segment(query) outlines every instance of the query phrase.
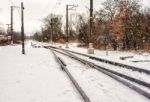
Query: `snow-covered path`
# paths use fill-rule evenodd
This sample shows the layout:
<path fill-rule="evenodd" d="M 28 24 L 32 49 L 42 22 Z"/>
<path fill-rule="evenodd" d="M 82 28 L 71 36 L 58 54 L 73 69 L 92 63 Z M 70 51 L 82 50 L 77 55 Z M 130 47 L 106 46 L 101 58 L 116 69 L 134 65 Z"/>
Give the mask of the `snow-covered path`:
<path fill-rule="evenodd" d="M 21 52 L 21 46 L 12 46 L 0 47 L 0 102 L 83 102 L 82 98 L 80 96 L 64 72 L 62 71 L 57 63 L 53 57 L 54 57 L 52 53 L 51 52 L 47 50 L 42 48 L 38 48 L 38 49 L 30 47 L 29 43 L 26 47 L 26 55 L 22 55 Z"/>

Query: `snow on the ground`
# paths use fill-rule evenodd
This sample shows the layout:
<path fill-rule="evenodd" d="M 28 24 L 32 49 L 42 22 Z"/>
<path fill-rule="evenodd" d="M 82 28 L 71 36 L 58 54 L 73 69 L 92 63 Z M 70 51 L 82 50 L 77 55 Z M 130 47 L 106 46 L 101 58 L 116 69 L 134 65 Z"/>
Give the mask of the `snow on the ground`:
<path fill-rule="evenodd" d="M 106 75 L 105 75 L 102 73 L 95 70 L 96 69 L 89 68 L 86 66 L 79 63 L 78 62 L 78 61 L 73 60 L 70 58 L 63 55 L 57 53 L 58 56 L 62 58 L 67 65 L 68 70 L 71 72 L 79 84 L 87 94 L 90 98 L 92 102 L 136 102 L 148 102 L 149 100 L 138 93 L 134 91 L 120 83 Z"/>
<path fill-rule="evenodd" d="M 81 102 L 83 101 L 81 97 L 68 78 L 65 73 L 61 70 L 59 66 L 55 60 L 53 55 L 50 51 L 43 48 L 32 48 L 29 43 L 27 43 L 26 48 L 26 55 L 22 55 L 21 52 L 21 45 L 10 46 L 0 47 L 0 102 Z"/>
<path fill-rule="evenodd" d="M 97 57 L 113 61 L 122 63 L 124 64 L 133 66 L 145 69 L 150 70 L 150 54 L 146 53 L 144 53 L 140 55 L 139 54 L 132 51 L 133 52 L 126 51 L 128 52 L 123 51 L 125 52 L 121 51 L 108 51 L 108 56 L 106 55 L 106 51 L 99 50 L 95 50 L 95 54 L 88 54 L 88 55 Z M 71 44 L 73 43 L 69 44 L 69 48 L 67 48 L 66 49 L 65 44 L 55 44 L 52 46 L 60 47 L 60 46 L 65 49 L 81 53 L 86 54 L 87 54 L 87 48 L 85 48 L 77 47 L 77 44 L 75 43 Z M 128 58 L 125 60 L 121 60 L 120 57 L 125 57 L 127 56 L 133 56 L 133 58 Z M 140 61 L 138 62 L 133 62 L 135 61 Z"/>
<path fill-rule="evenodd" d="M 90 59 L 84 56 L 72 53 L 74 54 L 74 55 L 83 59 L 89 61 L 98 65 L 107 69 L 114 71 L 116 71 L 124 75 L 130 76 L 131 77 L 145 82 L 150 83 L 150 75 L 144 73 L 140 73 L 136 71 L 133 71 L 129 69 L 124 68 L 117 66 L 111 65 L 107 63 L 100 62 L 95 60 Z M 150 92 L 150 89 L 145 87 L 140 86 L 140 88 L 141 88 L 146 91 L 149 92 Z M 136 84 L 137 87 L 137 84 L 133 82 L 132 84 Z"/>
<path fill-rule="evenodd" d="M 136 71 L 133 71 L 129 69 L 124 68 L 117 66 L 116 66 L 106 63 L 101 62 L 96 60 L 90 59 L 87 57 L 80 55 L 72 53 L 74 55 L 78 57 L 93 63 L 95 63 L 95 64 L 110 70 L 119 72 L 120 73 L 131 77 L 136 79 L 141 80 L 145 82 L 150 83 L 150 75 L 144 73 L 140 73 Z M 64 51 L 58 50 L 62 52 Z M 149 91 L 150 93 L 150 90 Z"/>
<path fill-rule="evenodd" d="M 12 45 L 0 47 L 0 102 L 83 102 L 83 100 L 65 73 L 61 69 L 55 60 L 53 54 L 49 50 L 42 48 L 34 48 L 30 46 L 32 42 L 26 42 L 26 55 L 21 55 L 21 45 L 16 45 L 12 46 Z M 118 102 L 130 102 L 134 101 L 143 102 L 149 101 L 146 98 L 131 90 L 125 86 L 117 82 L 105 75 L 101 74 L 97 71 L 93 69 L 81 68 L 74 63 L 69 59 L 65 59 L 66 62 L 69 63 L 70 69 L 69 69 L 74 75 L 79 82 L 84 88 L 88 94 L 91 98 L 93 102 L 100 102 L 98 101 L 105 102 L 111 101 Z M 129 60 L 122 61 L 118 58 L 121 56 L 125 56 L 134 55 L 134 58 L 131 60 L 142 60 L 147 58 L 149 61 L 150 55 L 146 56 L 139 55 L 129 52 L 109 51 L 109 56 L 105 56 L 105 51 L 100 51 L 96 50 L 96 52 L 93 56 L 105 58 L 109 60 L 113 60 L 132 65 L 137 66 L 137 63 L 133 63 L 133 62 Z M 69 50 L 80 52 L 86 54 L 88 49 L 77 47 L 77 44 L 70 44 Z M 58 44 L 56 45 L 52 45 L 57 47 L 61 46 L 65 49 L 65 45 Z M 150 64 L 145 62 L 140 65 L 144 68 L 144 66 L 149 67 L 144 63 Z M 44 45 L 47 43 L 39 43 L 32 41 L 33 44 L 37 43 L 38 44 Z"/>

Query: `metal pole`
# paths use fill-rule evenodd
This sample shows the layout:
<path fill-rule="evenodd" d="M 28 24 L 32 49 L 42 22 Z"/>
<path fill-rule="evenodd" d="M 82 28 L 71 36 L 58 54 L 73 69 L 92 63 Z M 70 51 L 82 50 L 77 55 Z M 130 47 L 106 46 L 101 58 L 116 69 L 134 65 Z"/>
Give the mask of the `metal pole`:
<path fill-rule="evenodd" d="M 51 44 L 53 44 L 53 17 L 51 20 Z"/>
<path fill-rule="evenodd" d="M 11 6 L 11 42 L 13 45 L 13 6 Z"/>
<path fill-rule="evenodd" d="M 93 24 L 93 0 L 90 0 L 90 34 L 89 38 L 90 36 L 89 41 L 90 43 L 94 42 L 92 41 L 93 39 L 92 35 L 93 31 L 92 32 Z"/>
<path fill-rule="evenodd" d="M 69 45 L 69 33 L 68 28 L 69 30 L 68 25 L 69 27 L 69 22 L 68 17 L 69 19 L 68 15 L 68 11 L 71 10 L 75 10 L 75 7 L 77 7 L 77 5 L 66 5 L 66 30 L 67 38 L 66 36 L 67 43 L 66 44 L 66 48 L 69 48 L 68 43 Z M 69 9 L 69 7 L 70 7 L 70 8 Z"/>
<path fill-rule="evenodd" d="M 89 53 L 87 54 L 94 54 L 93 41 L 92 32 L 93 34 L 93 0 L 90 0 L 90 28 L 89 41 L 89 47 L 87 52 Z"/>
<path fill-rule="evenodd" d="M 66 48 L 68 48 L 69 39 L 68 28 L 68 5 L 66 5 L 66 29 L 67 39 L 67 43 Z"/>
<path fill-rule="evenodd" d="M 11 24 L 6 24 L 7 26 L 7 35 L 9 33 L 10 27 Z"/>
<path fill-rule="evenodd" d="M 10 26 L 12 24 L 6 24 L 7 26 L 7 40 L 9 44 L 9 38 Z"/>
<path fill-rule="evenodd" d="M 22 54 L 25 54 L 25 50 L 24 41 L 24 14 L 23 9 L 24 11 L 23 2 L 21 2 L 21 20 L 22 24 L 21 28 L 22 38 Z"/>
<path fill-rule="evenodd" d="M 44 42 L 44 34 L 43 27 L 41 28 L 42 36 L 42 42 Z"/>

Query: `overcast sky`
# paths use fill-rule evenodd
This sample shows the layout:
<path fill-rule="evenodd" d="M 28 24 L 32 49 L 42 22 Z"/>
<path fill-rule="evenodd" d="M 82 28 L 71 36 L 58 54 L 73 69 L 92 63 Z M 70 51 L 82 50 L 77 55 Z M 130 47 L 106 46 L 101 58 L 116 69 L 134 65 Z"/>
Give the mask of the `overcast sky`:
<path fill-rule="evenodd" d="M 6 24 L 10 23 L 10 6 L 13 4 L 17 6 L 20 6 L 20 4 L 22 1 L 24 2 L 25 12 L 24 10 L 25 16 L 25 30 L 27 34 L 30 34 L 36 31 L 36 30 L 39 31 L 41 27 L 42 23 L 41 21 L 43 17 L 47 16 L 48 14 L 53 13 L 65 15 L 65 5 L 68 4 L 77 4 L 78 6 L 77 10 L 73 12 L 80 12 L 80 13 L 85 11 L 87 6 L 88 8 L 89 6 L 89 2 L 90 0 L 0 0 L 0 26 L 4 26 L 6 29 Z M 15 9 L 14 12 L 14 29 L 18 31 L 20 31 L 20 21 L 21 23 L 20 16 L 20 11 L 19 9 Z M 95 9 L 100 7 L 102 2 L 106 1 L 104 0 L 94 0 L 94 7 Z M 150 4 L 150 0 L 143 0 L 143 4 L 146 6 L 149 6 Z"/>

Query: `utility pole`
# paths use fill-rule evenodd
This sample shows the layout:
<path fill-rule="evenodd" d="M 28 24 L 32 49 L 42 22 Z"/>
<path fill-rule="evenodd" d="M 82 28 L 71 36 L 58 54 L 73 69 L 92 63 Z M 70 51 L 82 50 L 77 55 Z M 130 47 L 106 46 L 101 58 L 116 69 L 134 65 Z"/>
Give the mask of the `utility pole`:
<path fill-rule="evenodd" d="M 6 24 L 7 26 L 7 34 L 9 32 L 11 24 Z"/>
<path fill-rule="evenodd" d="M 22 54 L 25 54 L 25 50 L 24 39 L 25 39 L 24 36 L 24 9 L 23 2 L 21 2 L 21 20 L 22 26 L 21 27 L 22 39 Z"/>
<path fill-rule="evenodd" d="M 66 5 L 66 31 L 67 37 L 66 48 L 69 48 L 68 43 L 69 43 L 69 39 L 68 36 L 69 38 L 68 29 L 68 5 Z"/>
<path fill-rule="evenodd" d="M 53 19 L 55 18 L 51 18 L 51 39 L 50 43 L 53 44 L 53 22 L 54 24 Z"/>
<path fill-rule="evenodd" d="M 69 45 L 69 34 L 68 30 L 69 22 L 68 17 L 69 19 L 68 15 L 68 11 L 71 10 L 76 10 L 77 5 L 66 5 L 66 32 L 67 36 L 66 39 L 67 37 L 66 41 L 67 40 L 66 44 L 66 48 L 69 48 L 68 43 Z"/>
<path fill-rule="evenodd" d="M 9 36 L 10 28 L 11 24 L 6 24 L 7 26 L 7 40 L 9 44 Z"/>
<path fill-rule="evenodd" d="M 90 0 L 90 29 L 89 42 L 88 54 L 94 54 L 93 41 L 92 32 L 93 34 L 93 0 Z"/>
<path fill-rule="evenodd" d="M 13 28 L 13 12 L 14 8 L 21 8 L 17 6 L 11 6 L 11 43 L 12 45 L 14 41 Z"/>
<path fill-rule="evenodd" d="M 41 30 L 42 34 L 42 42 L 44 42 L 44 31 L 42 26 Z"/>
<path fill-rule="evenodd" d="M 92 33 L 93 28 L 92 30 L 93 24 L 93 0 L 90 0 L 90 35 L 89 42 L 92 43 L 93 42 L 92 39 L 93 41 L 92 36 L 93 31 Z"/>
<path fill-rule="evenodd" d="M 41 29 L 42 37 L 42 42 L 44 42 L 44 31 L 45 25 L 41 25 Z"/>
<path fill-rule="evenodd" d="M 13 44 L 13 6 L 11 6 L 11 44 Z"/>

